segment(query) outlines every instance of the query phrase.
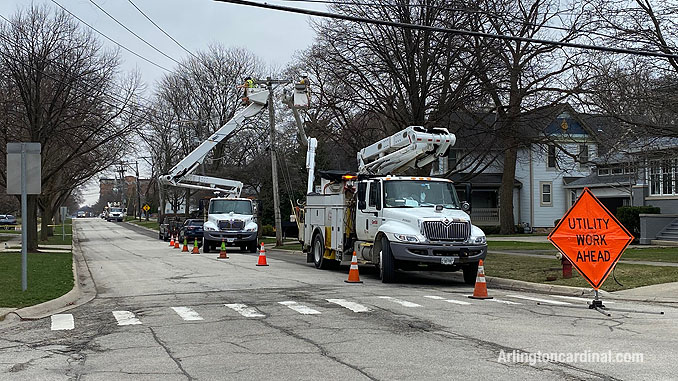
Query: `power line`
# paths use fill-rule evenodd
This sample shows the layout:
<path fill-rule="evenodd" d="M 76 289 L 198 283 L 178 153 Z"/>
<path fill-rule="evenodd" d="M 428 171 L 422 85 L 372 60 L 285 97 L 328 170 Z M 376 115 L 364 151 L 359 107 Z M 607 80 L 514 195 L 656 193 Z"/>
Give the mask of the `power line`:
<path fill-rule="evenodd" d="M 60 4 L 55 0 L 50 0 L 54 3 L 60 8 L 66 12 L 70 15 L 78 20 L 85 25 L 121 48 L 151 64 L 159 68 L 168 72 L 172 71 L 168 69 L 135 52 L 114 40 L 92 26 L 71 12 Z"/>
<path fill-rule="evenodd" d="M 195 58 L 197 58 L 192 52 L 187 49 L 180 43 L 170 35 L 162 28 L 156 23 L 133 2 L 131 1 L 133 0 L 128 0 L 131 5 L 135 8 L 150 22 L 158 29 L 170 39 L 190 55 Z"/>
<path fill-rule="evenodd" d="M 354 22 L 381 25 L 402 28 L 447 33 L 467 36 L 488 38 L 502 40 L 526 42 L 538 44 L 572 48 L 579 49 L 652 57 L 678 59 L 678 54 L 673 54 L 647 51 L 623 48 L 607 47 L 570 42 L 549 40 L 524 37 L 495 34 L 484 32 L 445 28 L 424 25 L 404 23 L 345 15 L 277 5 L 264 3 L 259 3 L 246 0 L 214 0 L 214 1 L 261 8 L 281 11 L 331 19 L 339 19 Z"/>
<path fill-rule="evenodd" d="M 92 0 L 88 0 L 96 7 L 123 28 L 140 40 L 153 49 L 167 58 L 180 65 L 182 64 L 172 57 L 168 55 L 151 44 L 143 38 L 122 23 L 95 2 Z"/>

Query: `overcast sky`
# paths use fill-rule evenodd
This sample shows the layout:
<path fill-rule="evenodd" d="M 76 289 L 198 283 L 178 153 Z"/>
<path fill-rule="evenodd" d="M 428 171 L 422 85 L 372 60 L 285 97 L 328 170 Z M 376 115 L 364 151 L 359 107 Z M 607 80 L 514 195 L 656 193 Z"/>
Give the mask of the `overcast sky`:
<path fill-rule="evenodd" d="M 208 0 L 130 0 L 167 33 L 191 52 L 204 51 L 212 43 L 218 42 L 227 47 L 243 47 L 255 54 L 269 67 L 283 67 L 293 59 L 294 53 L 307 47 L 313 42 L 314 33 L 308 24 L 310 20 L 307 16 L 230 4 Z M 178 61 L 185 59 L 188 54 L 153 25 L 127 0 L 55 0 L 63 7 L 113 40 L 153 62 L 173 71 L 176 63 L 154 50 L 122 27 L 94 5 L 92 1 L 138 35 L 167 55 Z M 150 90 L 165 71 L 120 48 L 123 70 L 128 71 L 138 70 Z M 9 18 L 19 9 L 30 5 L 30 0 L 0 0 L 0 15 Z M 98 180 L 84 189 L 86 204 L 93 204 L 98 198 Z M 266 1 L 275 4 L 321 10 L 326 6 L 284 1 Z M 107 47 L 118 48 L 115 44 L 99 33 L 94 32 Z M 36 4 L 45 4 L 54 9 L 59 7 L 50 0 L 32 0 Z"/>

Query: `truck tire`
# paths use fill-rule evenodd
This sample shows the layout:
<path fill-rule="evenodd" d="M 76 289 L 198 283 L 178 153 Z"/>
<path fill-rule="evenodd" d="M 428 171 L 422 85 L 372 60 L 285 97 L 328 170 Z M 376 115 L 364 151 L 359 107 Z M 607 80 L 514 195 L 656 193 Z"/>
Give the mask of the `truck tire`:
<path fill-rule="evenodd" d="M 463 273 L 464 283 L 468 285 L 474 285 L 476 280 L 478 268 L 478 262 L 474 262 L 476 263 L 472 263 L 464 265 L 462 269 Z"/>
<path fill-rule="evenodd" d="M 257 251 L 257 242 L 258 241 L 254 240 L 247 246 L 248 251 L 251 253 L 256 253 Z"/>
<path fill-rule="evenodd" d="M 392 283 L 396 281 L 395 262 L 390 249 L 390 244 L 387 238 L 385 236 L 381 238 L 381 247 L 379 269 L 379 273 L 382 283 Z"/>
<path fill-rule="evenodd" d="M 313 240 L 312 247 L 311 249 L 313 254 L 313 259 L 315 267 L 319 269 L 325 269 L 329 268 L 329 260 L 324 258 L 324 240 L 322 234 L 318 233 L 320 234 L 316 234 Z"/>
<path fill-rule="evenodd" d="M 204 240 L 203 245 L 203 253 L 209 253 L 210 251 L 211 242 L 208 240 Z"/>

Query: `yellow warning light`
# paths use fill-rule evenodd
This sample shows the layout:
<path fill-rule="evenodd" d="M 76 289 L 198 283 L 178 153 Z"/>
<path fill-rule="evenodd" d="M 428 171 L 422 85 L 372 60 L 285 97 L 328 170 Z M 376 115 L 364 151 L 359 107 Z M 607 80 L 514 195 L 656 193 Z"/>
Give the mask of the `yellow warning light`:
<path fill-rule="evenodd" d="M 353 180 L 357 178 L 358 177 L 354 175 L 350 175 L 346 174 L 348 175 L 343 175 L 342 178 L 344 180 Z"/>

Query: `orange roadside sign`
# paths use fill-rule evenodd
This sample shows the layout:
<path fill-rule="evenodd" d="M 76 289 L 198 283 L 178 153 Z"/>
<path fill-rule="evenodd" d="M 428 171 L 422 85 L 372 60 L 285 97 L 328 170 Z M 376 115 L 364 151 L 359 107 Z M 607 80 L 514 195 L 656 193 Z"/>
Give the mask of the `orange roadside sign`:
<path fill-rule="evenodd" d="M 549 234 L 548 239 L 572 264 L 587 281 L 597 290 L 602 284 L 618 261 L 626 247 L 631 243 L 633 237 L 628 231 L 591 192 L 587 187 L 575 203 L 561 219 L 553 231 Z"/>

